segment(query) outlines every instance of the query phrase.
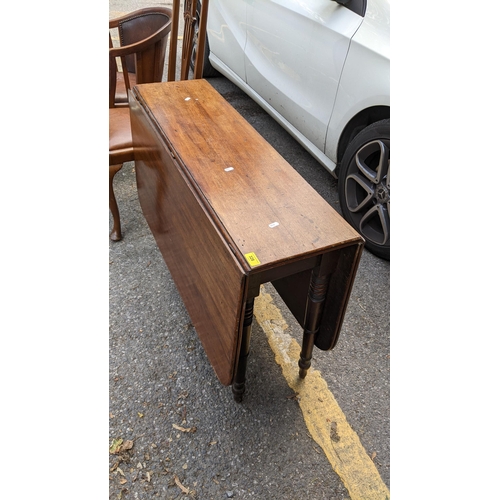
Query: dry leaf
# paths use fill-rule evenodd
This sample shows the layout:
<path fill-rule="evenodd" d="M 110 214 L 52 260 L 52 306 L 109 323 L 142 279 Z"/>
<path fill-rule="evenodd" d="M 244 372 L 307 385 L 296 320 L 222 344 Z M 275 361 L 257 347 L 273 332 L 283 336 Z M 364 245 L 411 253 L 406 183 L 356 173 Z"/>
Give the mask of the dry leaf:
<path fill-rule="evenodd" d="M 127 450 L 131 449 L 133 446 L 133 441 L 129 440 L 123 441 L 124 440 L 120 438 L 118 439 L 113 439 L 109 452 L 112 454 L 116 454 L 121 452 Z"/>
<path fill-rule="evenodd" d="M 133 441 L 129 440 L 125 440 L 119 450 L 120 452 L 131 449 L 133 446 Z"/>
<path fill-rule="evenodd" d="M 378 454 L 375 452 L 373 452 L 371 456 L 371 458 L 373 461 L 376 456 Z"/>
<path fill-rule="evenodd" d="M 116 468 L 117 472 L 119 472 L 122 476 L 126 476 L 125 475 L 122 470 L 118 467 Z"/>
<path fill-rule="evenodd" d="M 113 439 L 112 443 L 109 450 L 111 454 L 115 454 L 119 452 L 120 447 L 123 442 L 123 439 L 119 438 L 120 439 Z"/>
<path fill-rule="evenodd" d="M 217 441 L 213 441 L 208 444 L 213 445 L 217 444 Z"/>
<path fill-rule="evenodd" d="M 141 418 L 145 417 L 144 416 L 144 414 L 139 412 L 138 411 L 138 416 Z"/>
<path fill-rule="evenodd" d="M 186 428 L 179 426 L 175 424 L 172 424 L 174 428 L 182 432 L 187 433 L 192 433 L 196 432 L 197 428 L 194 426 L 190 428 Z"/>
<path fill-rule="evenodd" d="M 126 479 L 122 479 L 121 478 L 120 483 L 122 485 L 128 482 L 127 481 Z"/>
<path fill-rule="evenodd" d="M 124 494 L 128 493 L 128 489 L 126 488 L 124 488 L 124 489 L 120 491 L 117 497 L 117 500 L 121 500 L 123 498 L 123 494 Z"/>
<path fill-rule="evenodd" d="M 149 483 L 151 479 L 151 477 L 150 472 L 146 472 L 147 480 Z"/>
<path fill-rule="evenodd" d="M 183 493 L 188 494 L 189 494 L 190 490 L 184 486 L 182 484 L 176 474 L 174 477 L 174 478 L 176 485 L 181 489 Z"/>

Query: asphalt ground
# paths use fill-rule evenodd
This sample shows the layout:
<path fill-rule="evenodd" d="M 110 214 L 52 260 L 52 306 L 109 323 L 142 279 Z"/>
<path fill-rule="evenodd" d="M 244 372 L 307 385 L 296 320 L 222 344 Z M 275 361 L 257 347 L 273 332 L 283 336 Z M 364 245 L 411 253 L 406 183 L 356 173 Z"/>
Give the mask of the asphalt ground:
<path fill-rule="evenodd" d="M 285 376 L 285 368 L 279 359 L 283 357 L 273 332 L 300 344 L 302 336 L 300 327 L 269 283 L 260 293 L 280 319 L 269 328 L 264 305 L 257 305 L 252 330 L 251 352 L 247 370 L 247 389 L 242 404 L 234 403 L 231 389 L 220 384 L 213 371 L 141 211 L 136 190 L 134 164 L 128 162 L 115 177 L 114 187 L 121 214 L 124 240 L 109 243 L 109 312 L 110 316 L 109 373 L 109 498 L 183 498 L 187 495 L 202 499 L 235 498 L 310 498 L 314 499 L 383 498 L 389 495 L 390 479 L 389 418 L 389 264 L 364 250 L 339 342 L 333 351 L 325 352 L 315 349 L 308 387 L 298 387 Z M 339 208 L 336 181 L 299 144 L 244 93 L 224 77 L 208 80 L 338 212 Z M 138 2 L 111 2 L 110 17 L 139 8 Z M 345 452 L 337 446 L 352 439 L 357 443 Z M 323 438 L 313 430 L 324 425 L 328 435 Z M 336 427 L 346 420 L 346 435 Z M 319 394 L 318 384 L 327 389 Z"/>

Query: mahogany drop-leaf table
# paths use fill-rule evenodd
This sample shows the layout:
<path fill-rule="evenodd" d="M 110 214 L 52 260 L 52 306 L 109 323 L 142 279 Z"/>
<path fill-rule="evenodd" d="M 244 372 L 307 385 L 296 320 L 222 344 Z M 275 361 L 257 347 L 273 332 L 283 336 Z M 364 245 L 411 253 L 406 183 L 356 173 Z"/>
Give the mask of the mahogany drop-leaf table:
<path fill-rule="evenodd" d="M 298 373 L 304 379 L 310 365 L 314 345 L 323 350 L 333 349 L 337 341 L 364 243 L 362 238 L 205 79 L 192 80 L 136 85 L 129 94 L 138 193 L 141 208 L 215 372 L 222 385 L 232 385 L 235 401 L 241 401 L 245 388 L 246 361 L 249 351 L 254 299 L 258 296 L 261 284 L 271 282 L 304 330 Z"/>

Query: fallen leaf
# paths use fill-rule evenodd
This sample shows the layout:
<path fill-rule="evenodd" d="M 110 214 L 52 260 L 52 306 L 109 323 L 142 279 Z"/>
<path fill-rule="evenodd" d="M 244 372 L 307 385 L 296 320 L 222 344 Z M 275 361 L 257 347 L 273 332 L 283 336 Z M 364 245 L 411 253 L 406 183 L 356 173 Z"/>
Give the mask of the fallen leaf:
<path fill-rule="evenodd" d="M 133 446 L 133 441 L 129 440 L 122 441 L 124 440 L 120 438 L 118 439 L 113 439 L 112 443 L 109 450 L 111 454 L 116 454 L 131 449 Z"/>
<path fill-rule="evenodd" d="M 188 464 L 186 463 L 181 467 L 185 470 L 188 468 Z"/>
<path fill-rule="evenodd" d="M 188 494 L 190 493 L 190 490 L 184 486 L 182 484 L 176 474 L 174 477 L 175 484 L 181 489 L 183 493 Z"/>
<path fill-rule="evenodd" d="M 122 445 L 119 449 L 119 453 L 120 452 L 127 450 L 132 449 L 134 442 L 130 440 L 125 440 Z"/>
<path fill-rule="evenodd" d="M 138 411 L 138 416 L 141 418 L 145 417 L 144 416 L 144 414 L 143 414 L 139 412 Z"/>
<path fill-rule="evenodd" d="M 172 424 L 174 428 L 182 432 L 187 433 L 192 433 L 196 432 L 197 428 L 194 426 L 189 428 L 185 428 L 177 425 L 176 424 Z"/>
<path fill-rule="evenodd" d="M 123 439 L 119 438 L 120 439 L 113 439 L 112 443 L 110 447 L 110 452 L 111 454 L 115 454 L 119 452 L 120 447 L 123 442 Z"/>
<path fill-rule="evenodd" d="M 147 480 L 149 483 L 151 479 L 151 477 L 150 472 L 146 472 Z"/>
<path fill-rule="evenodd" d="M 213 441 L 208 444 L 213 445 L 217 444 L 217 441 Z"/>
<path fill-rule="evenodd" d="M 120 481 L 120 485 L 121 483 L 122 485 L 128 482 L 127 481 L 126 479 L 121 479 Z"/>
<path fill-rule="evenodd" d="M 373 461 L 376 456 L 378 454 L 375 452 L 373 452 L 371 456 L 371 458 Z"/>
<path fill-rule="evenodd" d="M 122 470 L 118 467 L 116 468 L 117 472 L 119 472 L 122 476 L 126 476 L 125 475 Z"/>

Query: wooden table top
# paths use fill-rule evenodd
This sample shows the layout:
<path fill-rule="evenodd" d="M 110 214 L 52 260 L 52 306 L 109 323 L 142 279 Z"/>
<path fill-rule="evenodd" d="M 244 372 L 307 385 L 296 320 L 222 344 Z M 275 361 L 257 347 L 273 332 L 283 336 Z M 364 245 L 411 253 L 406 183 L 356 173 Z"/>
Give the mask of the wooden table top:
<path fill-rule="evenodd" d="M 359 235 L 288 163 L 205 79 L 142 85 L 136 86 L 136 95 L 157 126 L 157 130 L 182 164 L 190 166 L 186 172 L 212 212 L 220 221 L 243 268 L 248 272 L 257 267 L 275 266 L 287 260 L 323 253 L 326 249 L 359 241 Z"/>

